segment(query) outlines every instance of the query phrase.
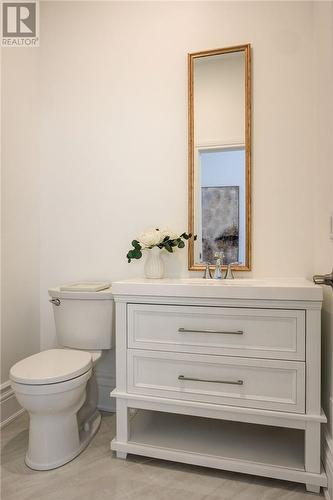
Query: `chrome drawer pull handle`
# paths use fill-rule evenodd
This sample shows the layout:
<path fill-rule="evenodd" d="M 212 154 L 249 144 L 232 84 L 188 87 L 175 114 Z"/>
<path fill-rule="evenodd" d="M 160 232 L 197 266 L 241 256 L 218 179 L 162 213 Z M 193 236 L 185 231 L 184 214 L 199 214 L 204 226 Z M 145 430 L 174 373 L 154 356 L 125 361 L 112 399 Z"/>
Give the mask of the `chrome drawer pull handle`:
<path fill-rule="evenodd" d="M 211 380 L 207 379 L 195 378 L 187 377 L 183 375 L 179 375 L 178 378 L 178 380 L 197 381 L 201 382 L 216 383 L 220 383 L 234 385 L 243 385 L 244 383 L 244 381 L 242 380 L 238 380 L 234 381 L 230 380 Z"/>
<path fill-rule="evenodd" d="M 216 330 L 206 329 L 200 330 L 192 329 L 188 329 L 180 327 L 179 329 L 178 327 L 178 333 L 200 333 L 219 334 L 232 334 L 241 335 L 245 332 L 238 330 L 232 331 Z"/>

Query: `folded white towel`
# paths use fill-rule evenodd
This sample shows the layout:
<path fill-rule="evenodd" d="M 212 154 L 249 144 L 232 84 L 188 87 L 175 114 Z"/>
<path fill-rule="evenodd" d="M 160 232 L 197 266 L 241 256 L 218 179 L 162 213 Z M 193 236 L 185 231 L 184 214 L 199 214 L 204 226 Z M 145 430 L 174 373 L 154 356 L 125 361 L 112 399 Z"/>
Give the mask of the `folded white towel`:
<path fill-rule="evenodd" d="M 77 283 L 73 283 L 60 286 L 60 290 L 63 291 L 94 292 L 100 291 L 108 288 L 112 285 L 111 284 L 110 282 L 75 282 Z"/>

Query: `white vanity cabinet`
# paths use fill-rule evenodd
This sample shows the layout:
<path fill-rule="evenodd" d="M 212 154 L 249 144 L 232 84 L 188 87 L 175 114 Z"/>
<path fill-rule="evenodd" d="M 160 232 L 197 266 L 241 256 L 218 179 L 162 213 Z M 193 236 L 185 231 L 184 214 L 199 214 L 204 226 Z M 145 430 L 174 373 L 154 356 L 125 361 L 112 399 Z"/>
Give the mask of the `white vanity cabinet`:
<path fill-rule="evenodd" d="M 120 458 L 125 458 L 128 453 L 305 483 L 309 491 L 317 492 L 327 481 L 320 459 L 320 426 L 326 419 L 320 407 L 320 319 L 322 289 L 305 280 L 286 281 L 244 280 L 216 281 L 196 279 L 152 280 L 138 279 L 113 283 L 113 292 L 116 305 L 116 389 L 110 394 L 117 400 L 117 435 L 110 445 Z"/>

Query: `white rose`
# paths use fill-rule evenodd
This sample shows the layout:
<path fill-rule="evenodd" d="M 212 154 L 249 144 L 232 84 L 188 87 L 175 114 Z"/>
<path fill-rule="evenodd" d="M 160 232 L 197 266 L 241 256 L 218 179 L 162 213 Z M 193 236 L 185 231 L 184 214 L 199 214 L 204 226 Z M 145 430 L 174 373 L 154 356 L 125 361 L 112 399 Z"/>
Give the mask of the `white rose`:
<path fill-rule="evenodd" d="M 138 239 L 139 242 L 142 248 L 147 248 L 158 245 L 162 241 L 164 237 L 162 236 L 161 232 L 155 229 L 151 229 L 139 234 Z"/>
<path fill-rule="evenodd" d="M 160 232 L 162 236 L 162 241 L 167 236 L 169 236 L 169 239 L 172 240 L 176 239 L 179 237 L 179 233 L 177 233 L 171 229 L 167 227 L 160 229 Z"/>

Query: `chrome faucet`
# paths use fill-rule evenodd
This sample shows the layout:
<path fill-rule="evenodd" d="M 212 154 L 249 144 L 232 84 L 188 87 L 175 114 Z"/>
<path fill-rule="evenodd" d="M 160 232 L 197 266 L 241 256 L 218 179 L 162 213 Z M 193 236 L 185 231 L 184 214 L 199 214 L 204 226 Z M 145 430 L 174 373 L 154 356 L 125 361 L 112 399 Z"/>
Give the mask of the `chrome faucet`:
<path fill-rule="evenodd" d="M 224 255 L 223 252 L 216 252 L 214 255 L 214 260 L 216 261 L 214 273 L 213 278 L 216 279 L 222 279 L 222 269 L 223 259 Z"/>
<path fill-rule="evenodd" d="M 212 277 L 210 268 L 210 264 L 211 263 L 207 262 L 205 264 L 205 269 L 203 277 L 203 279 L 212 279 Z"/>
<path fill-rule="evenodd" d="M 234 279 L 234 276 L 232 268 L 233 265 L 239 265 L 239 262 L 232 262 L 227 265 L 227 269 L 225 274 L 224 279 Z"/>

